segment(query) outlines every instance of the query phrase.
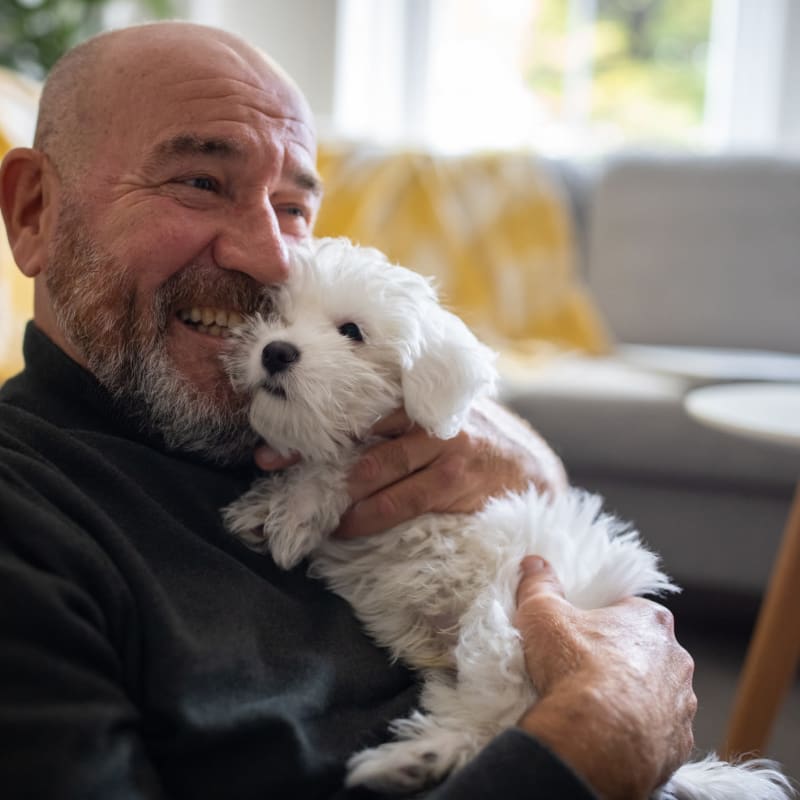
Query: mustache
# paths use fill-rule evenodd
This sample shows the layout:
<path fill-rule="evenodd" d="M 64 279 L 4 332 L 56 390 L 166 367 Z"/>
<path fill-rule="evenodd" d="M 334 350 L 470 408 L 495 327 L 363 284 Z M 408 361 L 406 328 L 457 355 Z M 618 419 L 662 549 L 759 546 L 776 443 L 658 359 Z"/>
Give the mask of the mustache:
<path fill-rule="evenodd" d="M 215 307 L 239 312 L 244 315 L 269 314 L 274 304 L 274 297 L 277 287 L 262 284 L 246 274 L 203 265 L 190 265 L 172 276 L 156 291 L 154 298 L 154 315 L 159 332 L 163 333 L 172 317 L 180 310 L 196 306 Z"/>

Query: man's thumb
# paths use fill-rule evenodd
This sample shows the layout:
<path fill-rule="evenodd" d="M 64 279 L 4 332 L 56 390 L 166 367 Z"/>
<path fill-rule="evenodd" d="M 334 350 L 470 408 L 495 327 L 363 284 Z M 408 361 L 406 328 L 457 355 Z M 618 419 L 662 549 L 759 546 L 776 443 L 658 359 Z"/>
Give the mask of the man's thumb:
<path fill-rule="evenodd" d="M 558 578 L 549 563 L 539 556 L 531 555 L 524 558 L 521 563 L 521 576 L 517 596 L 518 607 L 524 598 L 543 593 L 554 594 L 560 597 L 564 598 L 564 590 Z"/>

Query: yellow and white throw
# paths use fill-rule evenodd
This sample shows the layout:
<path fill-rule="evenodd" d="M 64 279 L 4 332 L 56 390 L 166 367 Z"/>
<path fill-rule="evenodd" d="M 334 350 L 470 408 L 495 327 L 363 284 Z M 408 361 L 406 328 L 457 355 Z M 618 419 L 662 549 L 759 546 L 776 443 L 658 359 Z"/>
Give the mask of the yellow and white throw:
<path fill-rule="evenodd" d="M 317 162 L 327 189 L 315 230 L 318 236 L 347 236 L 362 245 L 373 246 L 385 252 L 391 260 L 435 278 L 446 305 L 461 316 L 485 341 L 503 350 L 521 353 L 556 348 L 596 354 L 608 351 L 609 337 L 601 318 L 575 271 L 576 250 L 567 202 L 533 155 L 525 153 L 495 153 L 448 157 L 413 151 L 399 152 L 354 145 L 323 145 Z"/>

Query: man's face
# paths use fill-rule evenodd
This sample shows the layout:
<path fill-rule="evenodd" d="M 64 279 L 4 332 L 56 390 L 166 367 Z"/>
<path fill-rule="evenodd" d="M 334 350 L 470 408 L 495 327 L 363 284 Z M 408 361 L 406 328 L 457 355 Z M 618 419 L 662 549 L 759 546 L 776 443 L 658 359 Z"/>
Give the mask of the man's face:
<path fill-rule="evenodd" d="M 219 359 L 227 330 L 240 316 L 263 307 L 267 288 L 286 279 L 289 270 L 286 247 L 309 236 L 319 200 L 319 184 L 314 171 L 314 139 L 304 102 L 265 64 L 242 56 L 213 41 L 178 58 L 163 54 L 138 74 L 120 75 L 113 83 L 126 89 L 90 159 L 88 169 L 64 185 L 45 277 L 49 298 L 70 352 L 116 394 L 144 404 L 152 423 L 176 446 L 194 446 L 202 431 L 236 417 L 242 425 L 242 400 L 233 396 Z M 197 430 L 175 432 L 189 425 Z"/>

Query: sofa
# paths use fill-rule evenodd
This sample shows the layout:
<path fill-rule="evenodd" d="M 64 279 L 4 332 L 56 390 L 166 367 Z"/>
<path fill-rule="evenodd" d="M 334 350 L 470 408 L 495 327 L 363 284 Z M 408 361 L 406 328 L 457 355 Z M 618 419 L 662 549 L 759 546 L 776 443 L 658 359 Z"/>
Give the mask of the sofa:
<path fill-rule="evenodd" d="M 719 432 L 692 420 L 684 409 L 684 397 L 694 387 L 723 382 L 757 380 L 800 381 L 800 160 L 768 156 L 621 155 L 594 164 L 540 158 L 530 153 L 487 153 L 450 157 L 423 151 L 387 150 L 368 145 L 327 143 L 322 148 L 320 167 L 328 186 L 317 233 L 348 236 L 386 251 L 392 259 L 437 278 L 444 300 L 500 352 L 501 399 L 542 433 L 563 459 L 573 483 L 604 495 L 609 509 L 634 522 L 649 545 L 663 556 L 665 568 L 686 590 L 672 606 L 718 623 L 747 626 L 752 622 L 777 549 L 800 468 L 800 451 Z"/>
<path fill-rule="evenodd" d="M 566 464 L 572 482 L 604 495 L 609 508 L 634 521 L 648 543 L 663 556 L 665 567 L 686 589 L 680 607 L 720 622 L 750 623 L 771 569 L 800 470 L 800 450 L 751 440 L 712 429 L 691 419 L 682 406 L 686 393 L 695 387 L 727 381 L 772 380 L 800 382 L 800 160 L 776 157 L 627 155 L 586 170 L 551 161 L 547 167 L 568 198 L 580 248 L 581 274 L 612 335 L 612 346 L 605 356 L 565 353 L 525 371 L 507 372 L 502 391 L 503 401 L 528 420 L 549 440 Z"/>

